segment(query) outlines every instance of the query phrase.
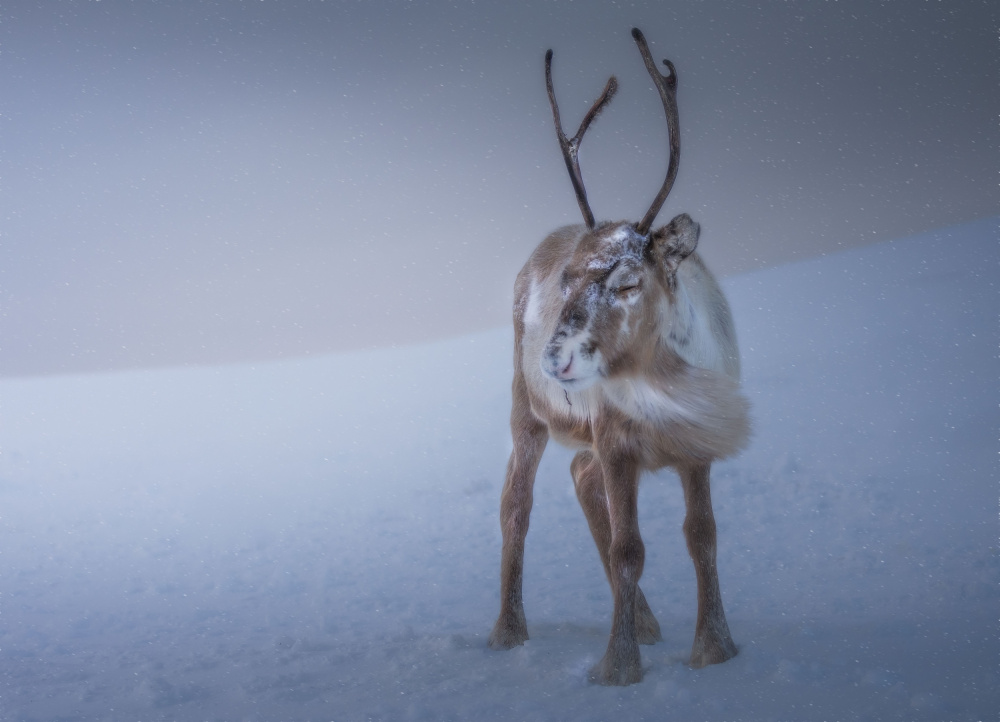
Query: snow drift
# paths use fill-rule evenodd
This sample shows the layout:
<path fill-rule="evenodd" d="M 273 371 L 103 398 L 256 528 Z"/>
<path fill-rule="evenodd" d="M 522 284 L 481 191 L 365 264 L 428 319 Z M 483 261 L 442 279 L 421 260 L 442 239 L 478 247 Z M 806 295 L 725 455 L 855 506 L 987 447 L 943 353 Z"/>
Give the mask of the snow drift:
<path fill-rule="evenodd" d="M 7 720 L 102 719 L 224 720 L 481 719 L 983 719 L 1000 709 L 996 612 L 1000 574 L 996 546 L 998 218 L 729 279 L 756 435 L 742 456 L 713 468 L 720 574 L 729 621 L 741 654 L 727 664 L 696 671 L 685 667 L 695 616 L 694 574 L 681 534 L 683 500 L 671 471 L 644 478 L 639 513 L 648 555 L 642 585 L 666 640 L 642 651 L 646 680 L 626 689 L 588 686 L 585 672 L 602 654 L 610 624 L 611 597 L 568 475 L 569 453 L 551 444 L 539 471 L 525 570 L 525 604 L 531 640 L 505 654 L 487 650 L 485 641 L 498 610 L 498 500 L 507 455 L 512 333 L 504 329 L 430 345 L 262 364 L 1 380 L 0 388 L 0 718 Z"/>

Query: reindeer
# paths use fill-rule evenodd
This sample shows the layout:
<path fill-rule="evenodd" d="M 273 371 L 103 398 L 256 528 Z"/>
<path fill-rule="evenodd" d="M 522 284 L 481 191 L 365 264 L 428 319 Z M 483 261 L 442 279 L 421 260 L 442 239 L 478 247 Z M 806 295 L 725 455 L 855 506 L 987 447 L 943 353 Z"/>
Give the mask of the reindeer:
<path fill-rule="evenodd" d="M 613 75 L 571 139 L 563 131 L 551 77 L 552 50 L 545 55 L 546 86 L 557 134 L 585 224 L 560 228 L 543 240 L 516 278 L 514 294 L 515 353 L 511 423 L 513 446 L 501 500 L 501 611 L 489 638 L 489 647 L 500 650 L 523 644 L 528 634 L 522 599 L 523 555 L 537 467 L 550 436 L 578 451 L 569 470 L 613 593 L 615 607 L 606 655 L 590 671 L 591 682 L 625 686 L 643 679 L 639 646 L 662 640 L 659 626 L 638 584 L 643 570 L 644 546 L 638 529 L 637 504 L 639 474 L 669 466 L 679 471 L 687 510 L 683 528 L 697 576 L 698 612 L 690 665 L 696 667 L 723 662 L 738 654 L 724 615 L 716 567 L 716 527 L 710 498 L 710 468 L 712 461 L 740 451 L 749 436 L 748 403 L 739 390 L 739 356 L 730 310 L 720 287 L 695 251 L 701 228 L 685 213 L 651 232 L 654 221 L 676 178 L 680 150 L 675 67 L 666 59 L 667 75 L 659 73 L 641 31 L 631 33 L 661 98 L 667 119 L 670 153 L 666 179 L 641 222 L 596 222 L 588 202 L 577 155 L 584 132 L 614 96 L 618 83 Z"/>

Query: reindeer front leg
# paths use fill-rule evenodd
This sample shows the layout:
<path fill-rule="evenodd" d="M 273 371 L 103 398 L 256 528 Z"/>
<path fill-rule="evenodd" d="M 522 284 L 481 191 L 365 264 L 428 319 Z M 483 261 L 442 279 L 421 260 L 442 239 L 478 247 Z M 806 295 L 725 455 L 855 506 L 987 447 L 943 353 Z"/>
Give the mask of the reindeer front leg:
<path fill-rule="evenodd" d="M 571 471 L 578 499 L 586 517 L 608 580 L 614 590 L 613 576 L 610 563 L 611 527 L 608 505 L 608 498 L 600 462 L 591 451 L 581 451 L 574 458 L 571 464 Z M 663 640 L 660 627 L 648 604 L 640 587 L 636 589 L 636 618 L 637 638 L 639 643 L 650 645 Z"/>
<path fill-rule="evenodd" d="M 517 372 L 514 385 L 511 424 L 514 447 L 509 460 L 506 479 L 501 499 L 502 554 L 501 561 L 501 606 L 500 613 L 489 638 L 489 646 L 496 650 L 508 649 L 523 644 L 528 638 L 522 595 L 523 563 L 524 547 L 533 499 L 533 486 L 537 468 L 548 439 L 548 428 L 538 420 L 531 411 L 523 376 Z"/>
<path fill-rule="evenodd" d="M 636 608 L 638 597 L 638 581 L 642 573 L 644 562 L 644 546 L 639 533 L 637 506 L 639 468 L 633 455 L 617 453 L 612 450 L 601 452 L 601 465 L 606 487 L 611 530 L 611 539 L 609 556 L 610 576 L 614 598 L 614 607 L 611 633 L 607 650 L 601 661 L 590 670 L 591 681 L 607 685 L 627 685 L 643 680 L 636 621 Z"/>
<path fill-rule="evenodd" d="M 683 527 L 689 551 L 695 565 L 698 594 L 698 607 L 695 637 L 690 660 L 690 666 L 697 668 L 726 661 L 737 654 L 737 648 L 732 639 L 723 608 L 716 564 L 716 527 L 710 493 L 710 464 L 680 469 L 687 511 Z"/>

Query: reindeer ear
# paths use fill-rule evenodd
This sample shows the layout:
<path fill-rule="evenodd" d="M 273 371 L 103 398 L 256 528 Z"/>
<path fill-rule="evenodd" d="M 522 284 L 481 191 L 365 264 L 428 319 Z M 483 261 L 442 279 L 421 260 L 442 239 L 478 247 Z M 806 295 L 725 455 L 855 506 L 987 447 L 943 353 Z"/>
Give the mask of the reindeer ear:
<path fill-rule="evenodd" d="M 686 214 L 679 214 L 666 225 L 654 231 L 651 237 L 652 249 L 657 260 L 662 263 L 672 277 L 679 264 L 696 249 L 701 227 Z"/>

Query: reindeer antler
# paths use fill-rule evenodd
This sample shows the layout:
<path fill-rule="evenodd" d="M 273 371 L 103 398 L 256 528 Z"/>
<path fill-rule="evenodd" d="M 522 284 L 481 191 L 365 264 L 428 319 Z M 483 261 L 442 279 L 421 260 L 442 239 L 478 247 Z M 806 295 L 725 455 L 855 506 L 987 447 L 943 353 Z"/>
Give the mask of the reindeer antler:
<path fill-rule="evenodd" d="M 669 71 L 669 75 L 662 75 L 656 66 L 642 32 L 637 28 L 633 28 L 631 32 L 641 54 L 645 65 L 661 97 L 667 121 L 670 153 L 666 177 L 660 190 L 643 219 L 635 228 L 640 235 L 646 236 L 671 189 L 678 171 L 680 151 L 679 119 L 676 95 L 677 85 L 677 77 L 675 68 L 669 60 L 663 60 Z"/>
<path fill-rule="evenodd" d="M 568 140 L 561 125 L 560 115 L 553 88 L 551 73 L 551 64 L 553 53 L 551 49 L 546 52 L 545 62 L 546 86 L 558 138 L 584 220 L 591 230 L 596 224 L 594 216 L 589 206 L 578 159 L 579 146 L 588 127 L 610 101 L 617 90 L 618 85 L 615 76 L 610 77 L 601 95 L 586 114 L 576 134 Z"/>

